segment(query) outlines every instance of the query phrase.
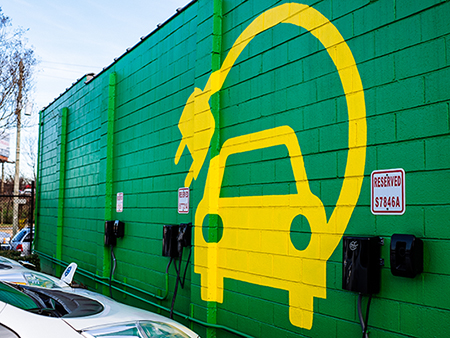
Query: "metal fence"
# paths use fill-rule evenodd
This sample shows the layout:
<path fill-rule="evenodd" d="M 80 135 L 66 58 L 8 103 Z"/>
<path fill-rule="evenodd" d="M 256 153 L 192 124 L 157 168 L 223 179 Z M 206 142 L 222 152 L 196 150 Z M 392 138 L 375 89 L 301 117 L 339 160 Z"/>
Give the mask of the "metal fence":
<path fill-rule="evenodd" d="M 34 206 L 35 202 L 34 183 L 30 192 L 17 195 L 5 195 L 7 194 L 0 195 L 0 232 L 13 236 L 22 229 L 26 227 L 32 227 L 34 224 Z"/>

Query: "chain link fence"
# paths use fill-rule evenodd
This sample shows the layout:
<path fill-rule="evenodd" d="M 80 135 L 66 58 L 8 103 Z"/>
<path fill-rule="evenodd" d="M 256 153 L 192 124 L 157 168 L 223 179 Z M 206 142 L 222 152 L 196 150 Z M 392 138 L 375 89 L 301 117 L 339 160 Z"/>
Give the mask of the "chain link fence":
<path fill-rule="evenodd" d="M 24 193 L 17 195 L 12 195 L 0 194 L 0 241 L 2 249 L 7 249 L 11 248 L 7 244 L 18 232 L 27 227 L 31 229 L 34 225 L 34 205 L 35 201 L 34 188 L 29 192 Z M 30 245 L 27 246 L 29 249 Z M 32 238 L 30 240 L 32 243 Z"/>

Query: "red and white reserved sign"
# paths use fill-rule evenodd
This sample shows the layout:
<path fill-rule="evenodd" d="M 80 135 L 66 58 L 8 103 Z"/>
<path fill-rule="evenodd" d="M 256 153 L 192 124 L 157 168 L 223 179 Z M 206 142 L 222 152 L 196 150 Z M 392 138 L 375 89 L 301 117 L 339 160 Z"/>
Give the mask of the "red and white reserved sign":
<path fill-rule="evenodd" d="M 189 212 L 189 189 L 188 187 L 178 188 L 178 213 L 183 214 L 188 214 Z"/>
<path fill-rule="evenodd" d="M 405 199 L 405 173 L 403 169 L 390 169 L 388 170 L 377 170 L 372 172 L 371 177 L 371 212 L 376 215 L 384 215 L 388 214 L 393 215 L 400 215 L 404 214 L 406 206 Z"/>
<path fill-rule="evenodd" d="M 123 192 L 119 192 L 118 194 L 117 192 L 116 205 L 116 212 L 121 213 L 119 212 L 123 212 Z"/>

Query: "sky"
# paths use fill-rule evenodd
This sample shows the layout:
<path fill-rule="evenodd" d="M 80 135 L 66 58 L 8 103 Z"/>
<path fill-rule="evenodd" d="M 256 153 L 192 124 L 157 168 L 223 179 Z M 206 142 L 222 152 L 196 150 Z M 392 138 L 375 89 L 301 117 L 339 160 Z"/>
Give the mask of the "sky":
<path fill-rule="evenodd" d="M 48 105 L 75 82 L 88 73 L 98 73 L 126 51 L 140 41 L 140 37 L 145 36 L 157 28 L 157 24 L 164 22 L 176 13 L 176 9 L 187 5 L 190 0 L 80 0 L 7 0 L 0 4 L 4 14 L 11 18 L 13 27 L 21 27 L 28 30 L 25 35 L 28 41 L 28 46 L 32 46 L 39 61 L 35 75 L 35 85 L 32 100 L 34 101 L 31 118 L 25 115 L 22 119 L 28 127 L 23 129 L 21 147 L 25 151 L 31 141 L 26 140 L 37 138 L 38 112 Z M 30 169 L 26 164 L 29 159 L 21 154 L 20 171 L 29 177 Z M 15 132 L 10 135 L 10 160 L 15 161 Z M 14 171 L 13 165 L 9 165 L 6 169 L 9 173 Z"/>

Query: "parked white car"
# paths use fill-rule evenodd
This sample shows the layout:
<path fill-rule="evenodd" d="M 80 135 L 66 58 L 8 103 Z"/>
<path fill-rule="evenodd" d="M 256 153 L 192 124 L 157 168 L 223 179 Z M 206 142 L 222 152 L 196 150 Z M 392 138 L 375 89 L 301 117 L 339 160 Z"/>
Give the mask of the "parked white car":
<path fill-rule="evenodd" d="M 21 230 L 10 240 L 8 244 L 4 245 L 2 245 L 2 249 L 5 250 L 13 250 L 22 252 L 22 256 L 28 255 L 30 254 L 32 233 L 30 233 L 30 229 L 31 228 L 27 227 Z M 33 230 L 33 235 L 34 233 L 34 228 Z"/>
<path fill-rule="evenodd" d="M 30 265 L 30 263 L 21 261 L 21 263 L 5 257 L 0 256 L 0 281 L 5 281 L 17 284 L 35 286 L 50 288 L 70 288 L 71 279 L 68 279 L 68 283 L 47 274 L 31 270 L 26 267 Z M 76 268 L 76 264 L 72 263 L 63 274 L 71 271 L 75 272 Z M 70 274 L 69 278 L 73 278 L 73 274 Z"/>
<path fill-rule="evenodd" d="M 120 303 L 100 294 L 83 289 L 71 288 L 67 282 L 71 281 L 76 269 L 76 264 L 72 263 L 64 273 L 61 280 L 45 274 L 32 271 L 3 258 L 1 264 L 12 266 L 6 269 L 0 269 L 0 337 L 11 338 L 37 338 L 42 337 L 49 338 L 58 337 L 99 338 L 108 337 L 120 338 L 137 337 L 141 338 L 160 337 L 189 338 L 200 338 L 197 334 L 179 323 L 160 315 Z"/>

